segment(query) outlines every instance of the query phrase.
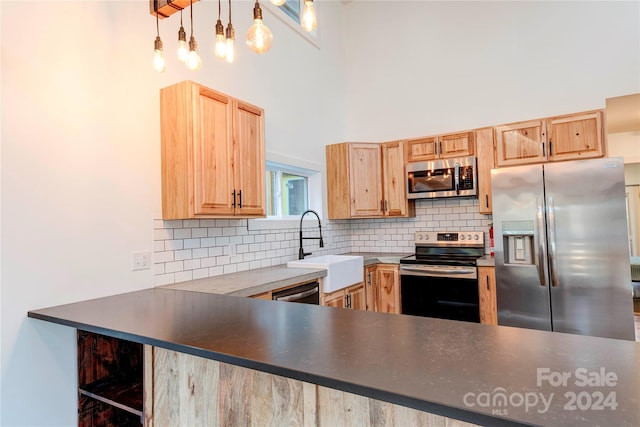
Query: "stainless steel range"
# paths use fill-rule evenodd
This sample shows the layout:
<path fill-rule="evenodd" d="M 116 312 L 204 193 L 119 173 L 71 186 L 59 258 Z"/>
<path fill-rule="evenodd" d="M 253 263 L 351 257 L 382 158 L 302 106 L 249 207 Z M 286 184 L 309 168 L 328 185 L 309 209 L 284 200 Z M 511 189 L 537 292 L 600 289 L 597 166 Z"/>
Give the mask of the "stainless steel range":
<path fill-rule="evenodd" d="M 437 232 L 415 232 L 415 254 L 400 260 L 401 306 L 403 314 L 476 322 L 480 321 L 479 310 L 478 279 L 476 261 L 484 255 L 484 233 L 475 231 L 441 231 Z"/>

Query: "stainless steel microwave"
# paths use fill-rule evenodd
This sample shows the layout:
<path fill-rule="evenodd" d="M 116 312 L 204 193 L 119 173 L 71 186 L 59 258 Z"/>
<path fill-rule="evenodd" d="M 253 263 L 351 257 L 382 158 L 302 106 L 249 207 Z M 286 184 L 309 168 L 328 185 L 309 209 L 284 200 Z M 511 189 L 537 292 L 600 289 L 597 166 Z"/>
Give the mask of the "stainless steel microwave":
<path fill-rule="evenodd" d="M 477 196 L 477 164 L 474 156 L 460 158 L 445 159 L 423 162 L 408 163 L 406 169 L 408 198 L 412 199 Z"/>

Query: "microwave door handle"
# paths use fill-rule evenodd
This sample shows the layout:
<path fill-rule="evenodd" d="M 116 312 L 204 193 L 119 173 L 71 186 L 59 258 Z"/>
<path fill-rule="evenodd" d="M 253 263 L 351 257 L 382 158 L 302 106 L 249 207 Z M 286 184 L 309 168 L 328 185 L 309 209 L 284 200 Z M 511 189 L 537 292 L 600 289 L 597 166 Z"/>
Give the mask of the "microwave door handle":
<path fill-rule="evenodd" d="M 458 195 L 460 194 L 459 183 L 460 164 L 457 161 L 455 164 L 454 181 L 456 194 Z"/>

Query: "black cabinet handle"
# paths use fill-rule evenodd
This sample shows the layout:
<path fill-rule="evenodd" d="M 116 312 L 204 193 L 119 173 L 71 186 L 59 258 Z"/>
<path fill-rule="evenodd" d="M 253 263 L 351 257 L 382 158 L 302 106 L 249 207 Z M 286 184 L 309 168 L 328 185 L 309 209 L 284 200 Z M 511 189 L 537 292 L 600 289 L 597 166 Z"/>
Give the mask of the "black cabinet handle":
<path fill-rule="evenodd" d="M 242 209 L 242 191 L 240 190 L 238 191 L 239 201 L 239 208 Z"/>
<path fill-rule="evenodd" d="M 489 277 L 487 274 L 486 279 L 486 287 L 487 291 L 490 291 Z"/>
<path fill-rule="evenodd" d="M 489 206 L 488 194 L 485 194 L 486 204 L 487 209 Z"/>
<path fill-rule="evenodd" d="M 236 206 L 236 193 L 235 188 L 232 193 L 233 200 L 232 207 L 235 208 Z"/>

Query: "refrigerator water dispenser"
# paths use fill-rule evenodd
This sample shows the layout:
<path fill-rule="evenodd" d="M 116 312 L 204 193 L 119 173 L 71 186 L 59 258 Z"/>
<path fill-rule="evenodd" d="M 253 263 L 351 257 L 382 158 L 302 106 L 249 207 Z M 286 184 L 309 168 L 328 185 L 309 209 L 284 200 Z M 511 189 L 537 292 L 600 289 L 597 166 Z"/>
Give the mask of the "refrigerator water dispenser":
<path fill-rule="evenodd" d="M 505 252 L 505 265 L 533 265 L 535 262 L 533 255 L 534 251 L 534 225 L 533 221 L 503 221 L 502 226 Z"/>

